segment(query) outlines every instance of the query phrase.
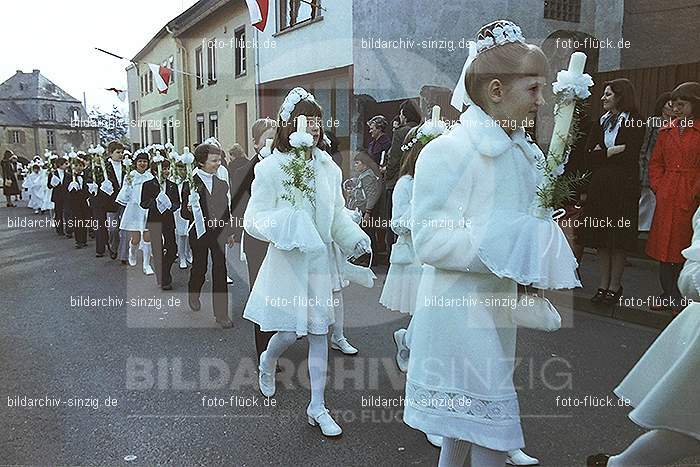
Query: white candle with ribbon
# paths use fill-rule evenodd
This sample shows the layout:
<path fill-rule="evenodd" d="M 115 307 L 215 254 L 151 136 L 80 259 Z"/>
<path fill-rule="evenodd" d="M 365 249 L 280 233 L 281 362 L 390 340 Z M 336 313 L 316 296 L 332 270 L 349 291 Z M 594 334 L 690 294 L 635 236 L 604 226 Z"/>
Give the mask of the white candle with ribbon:
<path fill-rule="evenodd" d="M 435 125 L 440 119 L 440 114 L 441 110 L 440 106 L 435 105 L 432 109 L 432 121 Z"/>
<path fill-rule="evenodd" d="M 555 104 L 554 115 L 554 128 L 549 148 L 547 163 L 550 170 L 560 165 L 563 161 L 564 152 L 566 148 L 576 103 L 575 99 L 571 98 Z M 570 73 L 579 75 L 583 73 L 587 57 L 585 53 L 581 52 L 574 52 L 570 58 L 568 70 Z"/>
<path fill-rule="evenodd" d="M 297 131 L 301 133 L 306 133 L 308 125 L 307 118 L 305 115 L 299 115 L 297 118 Z"/>

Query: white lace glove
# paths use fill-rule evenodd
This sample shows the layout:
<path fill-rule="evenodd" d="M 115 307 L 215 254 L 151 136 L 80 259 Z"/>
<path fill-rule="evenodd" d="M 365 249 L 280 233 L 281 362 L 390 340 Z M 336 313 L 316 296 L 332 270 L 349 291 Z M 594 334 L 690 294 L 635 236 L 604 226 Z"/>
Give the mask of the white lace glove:
<path fill-rule="evenodd" d="M 96 183 L 89 183 L 87 184 L 88 190 L 92 195 L 96 195 L 97 193 L 98 187 Z"/>
<path fill-rule="evenodd" d="M 51 179 L 51 184 L 54 188 L 55 187 L 61 184 L 61 181 L 59 177 L 55 175 L 53 175 Z"/>
<path fill-rule="evenodd" d="M 188 200 L 190 205 L 192 205 L 198 203 L 200 199 L 200 195 L 196 192 L 191 192 L 189 195 Z"/>
<path fill-rule="evenodd" d="M 68 191 L 78 191 L 80 188 L 80 186 L 77 181 L 72 181 L 68 186 Z"/>
<path fill-rule="evenodd" d="M 356 244 L 353 252 L 353 256 L 357 258 L 361 256 L 366 253 L 372 253 L 371 246 L 371 242 L 367 239 L 364 238 Z"/>
<path fill-rule="evenodd" d="M 169 198 L 165 193 L 161 191 L 156 198 L 156 205 L 158 210 L 161 214 L 163 213 L 168 209 L 172 207 L 172 203 Z"/>
<path fill-rule="evenodd" d="M 100 184 L 100 190 L 107 194 L 108 195 L 112 195 L 114 191 L 113 185 L 112 184 L 110 180 L 106 179 Z"/>

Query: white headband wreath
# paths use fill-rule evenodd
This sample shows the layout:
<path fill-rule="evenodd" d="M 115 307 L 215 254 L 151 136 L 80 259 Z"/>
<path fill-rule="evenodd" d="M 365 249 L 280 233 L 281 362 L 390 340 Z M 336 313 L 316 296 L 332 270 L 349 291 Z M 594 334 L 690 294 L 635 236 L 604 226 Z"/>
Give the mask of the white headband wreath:
<path fill-rule="evenodd" d="M 522 34 L 521 28 L 511 21 L 505 20 L 499 20 L 490 25 L 488 28 L 480 30 L 475 41 L 469 41 L 469 53 L 464 65 L 459 79 L 454 89 L 451 101 L 452 106 L 461 112 L 465 105 L 472 105 L 473 101 L 466 90 L 465 81 L 466 74 L 470 65 L 479 54 L 487 50 L 500 46 L 512 43 L 525 43 L 525 39 Z"/>
<path fill-rule="evenodd" d="M 288 122 L 295 107 L 301 100 L 307 100 L 311 102 L 315 102 L 315 99 L 313 95 L 301 87 L 293 88 L 286 97 L 280 109 L 280 116 L 284 122 Z"/>

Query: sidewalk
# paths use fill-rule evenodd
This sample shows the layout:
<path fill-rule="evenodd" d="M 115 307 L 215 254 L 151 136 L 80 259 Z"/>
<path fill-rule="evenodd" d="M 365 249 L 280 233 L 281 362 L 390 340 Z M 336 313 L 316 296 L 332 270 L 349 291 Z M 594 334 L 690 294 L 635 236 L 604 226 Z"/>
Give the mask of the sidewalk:
<path fill-rule="evenodd" d="M 662 329 L 672 320 L 671 312 L 656 312 L 650 311 L 647 304 L 651 298 L 659 295 L 661 291 L 658 276 L 658 262 L 650 259 L 637 256 L 631 256 L 627 258 L 625 269 L 622 282 L 624 288 L 623 295 L 618 303 L 614 305 L 591 304 L 590 299 L 596 292 L 598 288 L 598 260 L 595 252 L 587 250 L 582 259 L 580 267 L 581 280 L 583 287 L 569 291 L 551 293 L 553 302 L 572 306 L 576 310 L 605 316 L 651 327 Z"/>

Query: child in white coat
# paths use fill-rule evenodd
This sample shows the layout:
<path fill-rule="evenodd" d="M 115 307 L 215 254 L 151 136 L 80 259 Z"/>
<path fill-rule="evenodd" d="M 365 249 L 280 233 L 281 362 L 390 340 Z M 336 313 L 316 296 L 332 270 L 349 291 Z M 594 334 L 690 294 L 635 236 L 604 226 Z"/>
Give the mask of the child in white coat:
<path fill-rule="evenodd" d="M 307 409 L 308 423 L 319 426 L 325 436 L 339 436 L 342 431 L 325 407 L 324 394 L 328 355 L 327 333 L 334 320 L 333 291 L 343 288 L 338 254 L 358 256 L 371 250 L 369 238 L 346 212 L 341 189 L 341 172 L 330 156 L 317 147 L 322 138 L 321 110 L 311 94 L 301 88 L 295 88 L 288 95 L 280 110 L 272 154 L 257 164 L 249 201 L 244 216 L 244 227 L 247 234 L 270 244 L 245 308 L 244 317 L 260 325 L 261 331 L 277 331 L 260 357 L 259 376 L 260 391 L 270 398 L 275 392 L 275 370 L 277 361 L 284 351 L 296 341 L 298 336 L 307 336 L 309 343 L 309 371 L 311 386 L 311 400 Z M 308 134 L 305 127 L 307 117 L 309 122 Z"/>

